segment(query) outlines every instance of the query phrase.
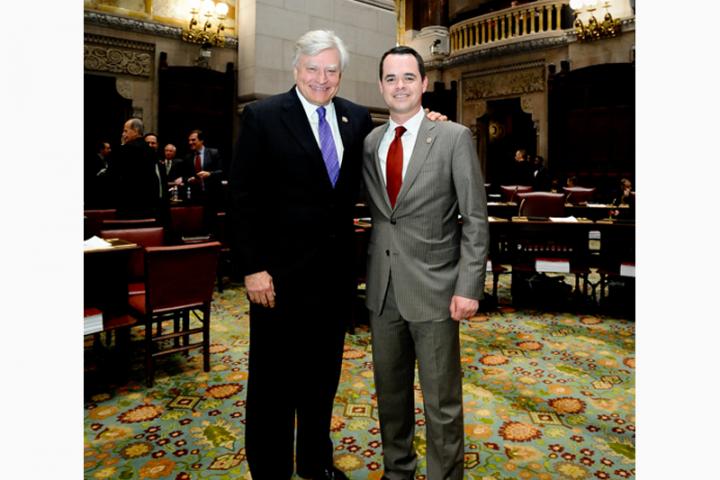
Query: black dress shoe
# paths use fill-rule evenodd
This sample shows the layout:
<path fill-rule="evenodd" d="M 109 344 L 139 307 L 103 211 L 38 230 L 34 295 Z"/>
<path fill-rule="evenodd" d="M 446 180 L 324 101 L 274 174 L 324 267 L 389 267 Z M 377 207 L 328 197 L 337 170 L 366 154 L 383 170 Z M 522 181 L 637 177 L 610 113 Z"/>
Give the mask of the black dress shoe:
<path fill-rule="evenodd" d="M 307 476 L 303 473 L 298 472 L 298 475 L 303 478 L 309 480 L 349 480 L 347 476 L 340 470 L 333 466 L 331 466 L 320 471 L 312 475 Z"/>

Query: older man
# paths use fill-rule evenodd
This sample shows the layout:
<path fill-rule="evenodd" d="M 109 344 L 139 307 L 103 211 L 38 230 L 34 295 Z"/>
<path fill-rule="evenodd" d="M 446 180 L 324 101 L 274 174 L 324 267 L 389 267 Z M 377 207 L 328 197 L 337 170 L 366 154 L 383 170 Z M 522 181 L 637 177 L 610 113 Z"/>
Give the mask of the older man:
<path fill-rule="evenodd" d="M 154 217 L 159 216 L 162 196 L 162 188 L 157 174 L 155 152 L 148 145 L 143 138 L 144 128 L 142 120 L 134 117 L 125 122 L 122 134 L 122 144 L 115 152 L 113 160 L 109 165 L 108 173 L 114 185 L 115 199 L 118 215 L 131 218 Z"/>
<path fill-rule="evenodd" d="M 283 480 L 292 477 L 294 452 L 299 476 L 311 479 L 347 479 L 333 464 L 333 447 L 329 434 L 334 397 L 338 385 L 346 325 L 353 294 L 353 210 L 359 187 L 363 138 L 373 128 L 368 109 L 336 96 L 348 57 L 344 43 L 330 31 L 310 31 L 297 40 L 293 64 L 295 84 L 289 91 L 246 106 L 230 178 L 234 235 L 250 303 L 250 351 L 246 417 L 246 452 L 253 480 Z M 297 444 L 293 447 L 297 418 Z"/>

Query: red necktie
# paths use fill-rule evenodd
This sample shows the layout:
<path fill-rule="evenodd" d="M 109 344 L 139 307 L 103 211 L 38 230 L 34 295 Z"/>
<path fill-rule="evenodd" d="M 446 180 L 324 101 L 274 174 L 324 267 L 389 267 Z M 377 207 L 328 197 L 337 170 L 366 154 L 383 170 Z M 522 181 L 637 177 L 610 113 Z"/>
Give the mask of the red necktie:
<path fill-rule="evenodd" d="M 199 153 L 196 153 L 194 164 L 195 171 L 196 173 L 202 170 L 201 162 L 201 158 Z"/>
<path fill-rule="evenodd" d="M 386 178 L 387 190 L 391 205 L 394 209 L 398 193 L 402 184 L 403 154 L 403 149 L 401 137 L 407 129 L 402 126 L 398 126 L 395 130 L 395 136 L 388 150 L 386 166 Z"/>

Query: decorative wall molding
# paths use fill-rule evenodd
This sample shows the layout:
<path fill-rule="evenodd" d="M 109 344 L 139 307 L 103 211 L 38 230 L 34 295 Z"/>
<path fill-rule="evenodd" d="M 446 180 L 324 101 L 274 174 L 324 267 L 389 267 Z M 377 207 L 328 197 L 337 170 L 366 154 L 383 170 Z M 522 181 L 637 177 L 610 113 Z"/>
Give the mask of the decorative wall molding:
<path fill-rule="evenodd" d="M 462 78 L 463 102 L 471 102 L 480 101 L 490 98 L 494 98 L 523 95 L 536 92 L 543 92 L 545 88 L 545 73 L 544 62 L 534 62 L 528 66 L 512 65 L 506 68 L 501 68 Z"/>
<path fill-rule="evenodd" d="M 106 13 L 84 10 L 84 19 L 85 23 L 98 26 L 162 37 L 171 38 L 181 40 L 182 32 L 182 28 L 153 22 L 145 20 L 112 15 Z M 225 46 L 216 48 L 238 48 L 238 41 L 237 37 L 225 35 Z"/>
<path fill-rule="evenodd" d="M 147 43 L 90 34 L 85 34 L 84 45 L 84 67 L 86 71 L 106 72 L 116 74 L 122 74 L 139 77 L 150 77 L 154 70 L 155 44 Z"/>

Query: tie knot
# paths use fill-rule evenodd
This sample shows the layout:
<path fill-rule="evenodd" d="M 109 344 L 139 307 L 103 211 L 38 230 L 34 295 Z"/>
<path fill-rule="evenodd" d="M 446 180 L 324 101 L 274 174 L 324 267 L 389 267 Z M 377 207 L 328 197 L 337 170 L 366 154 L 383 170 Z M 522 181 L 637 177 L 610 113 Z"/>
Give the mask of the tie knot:
<path fill-rule="evenodd" d="M 317 108 L 318 116 L 319 114 L 320 121 L 322 121 L 324 120 L 326 111 L 324 106 L 321 106 Z"/>
<path fill-rule="evenodd" d="M 405 133 L 406 129 L 404 126 L 397 126 L 395 130 L 395 137 L 396 139 L 399 138 Z"/>

